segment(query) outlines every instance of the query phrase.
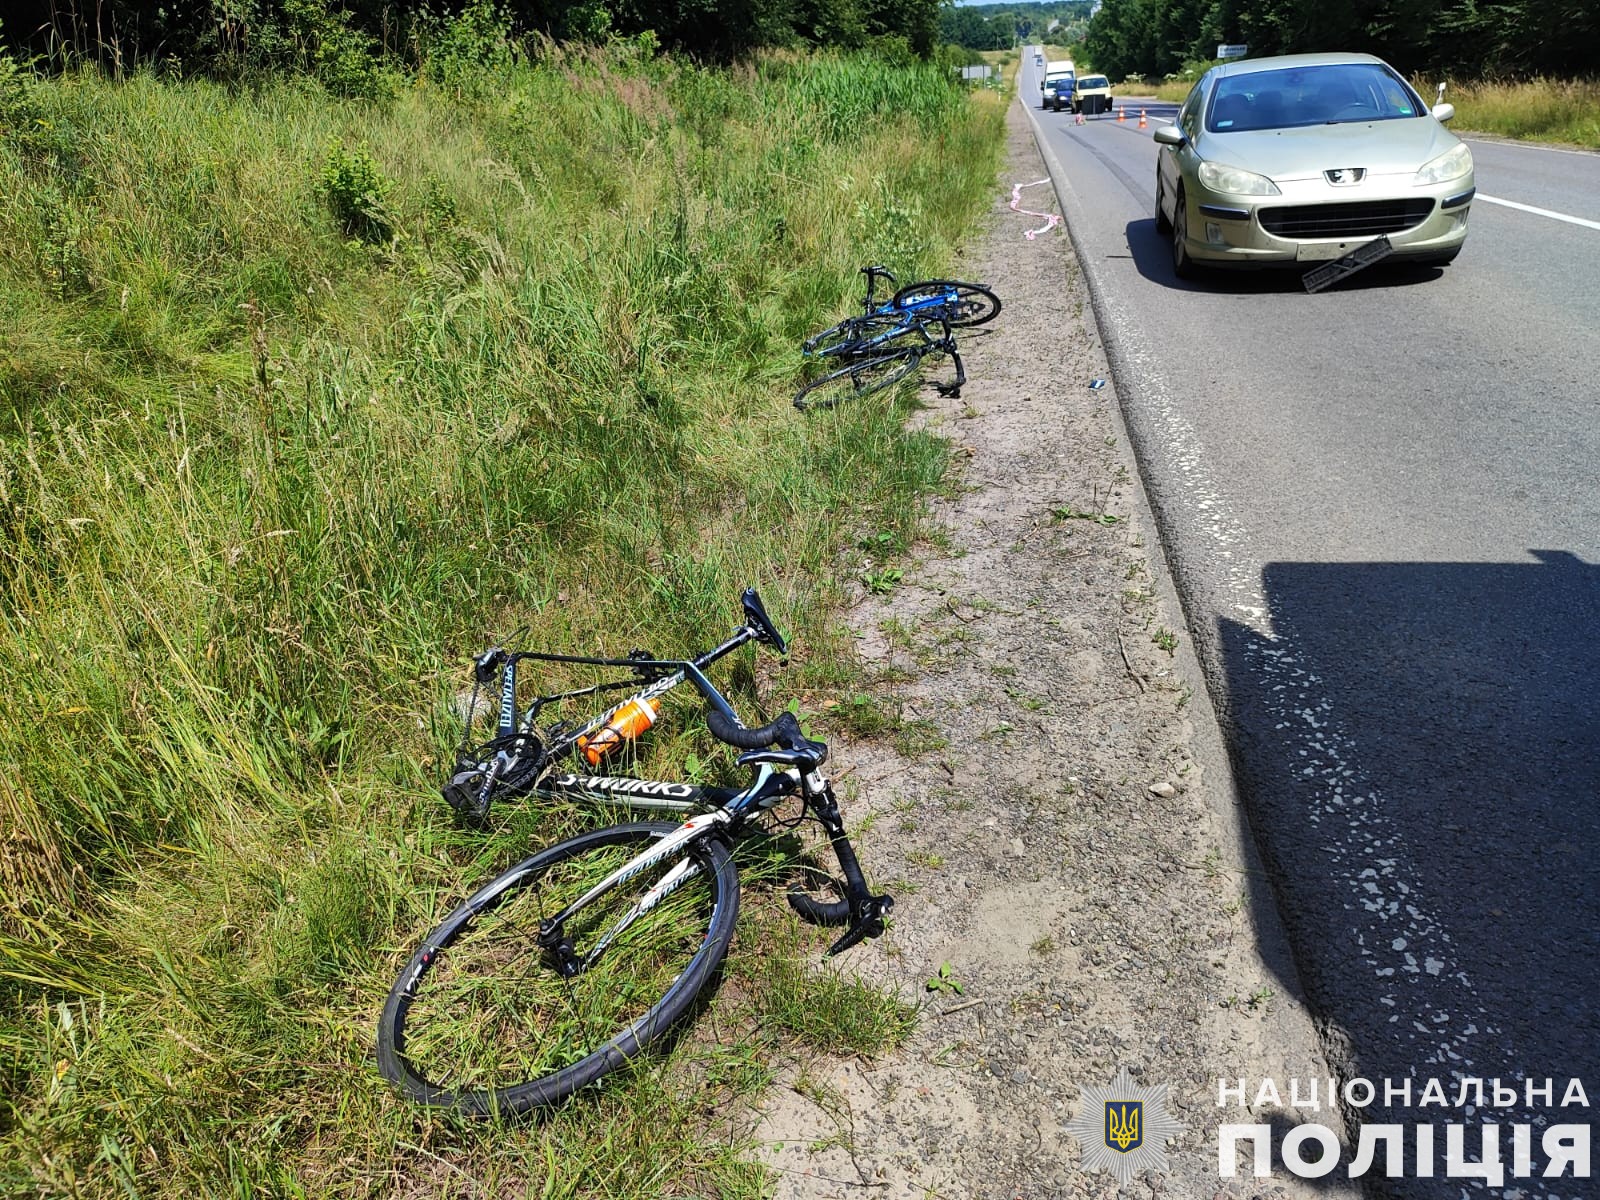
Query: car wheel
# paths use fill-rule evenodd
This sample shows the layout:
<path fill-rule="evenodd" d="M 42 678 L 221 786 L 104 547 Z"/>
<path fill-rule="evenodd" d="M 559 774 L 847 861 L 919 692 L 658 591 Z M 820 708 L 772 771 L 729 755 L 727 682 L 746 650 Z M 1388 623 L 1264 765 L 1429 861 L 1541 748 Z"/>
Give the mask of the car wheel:
<path fill-rule="evenodd" d="M 1181 280 L 1193 280 L 1198 275 L 1198 269 L 1186 248 L 1188 218 L 1184 193 L 1180 187 L 1176 194 L 1172 227 L 1172 257 L 1174 274 Z"/>
<path fill-rule="evenodd" d="M 1155 226 L 1158 234 L 1166 235 L 1171 233 L 1172 226 L 1164 211 L 1164 195 L 1163 184 L 1158 166 L 1156 185 L 1155 216 Z"/>

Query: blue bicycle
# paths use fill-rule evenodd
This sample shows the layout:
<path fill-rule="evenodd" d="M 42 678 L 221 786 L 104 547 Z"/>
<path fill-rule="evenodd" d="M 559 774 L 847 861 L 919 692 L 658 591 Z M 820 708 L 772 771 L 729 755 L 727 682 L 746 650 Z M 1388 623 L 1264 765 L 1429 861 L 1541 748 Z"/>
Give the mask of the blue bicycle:
<path fill-rule="evenodd" d="M 864 332 L 857 348 L 840 348 L 817 352 L 830 357 L 819 359 L 826 371 L 804 384 L 792 400 L 796 409 L 831 408 L 843 401 L 891 387 L 916 371 L 925 356 L 949 355 L 956 371 L 953 382 L 934 385 L 944 397 L 959 398 L 966 379 L 964 365 L 947 320 L 907 315 L 908 324 L 892 331 Z M 858 319 L 871 323 L 892 320 L 876 316 Z"/>
<path fill-rule="evenodd" d="M 811 356 L 855 358 L 875 357 L 887 351 L 897 339 L 926 337 L 926 326 L 942 324 L 952 328 L 979 326 L 995 318 L 1002 307 L 999 298 L 984 285 L 952 280 L 930 280 L 903 286 L 887 301 L 880 302 L 874 295 L 879 279 L 895 283 L 895 276 L 883 266 L 875 265 L 860 269 L 868 277 L 863 312 L 809 338 L 802 347 Z"/>

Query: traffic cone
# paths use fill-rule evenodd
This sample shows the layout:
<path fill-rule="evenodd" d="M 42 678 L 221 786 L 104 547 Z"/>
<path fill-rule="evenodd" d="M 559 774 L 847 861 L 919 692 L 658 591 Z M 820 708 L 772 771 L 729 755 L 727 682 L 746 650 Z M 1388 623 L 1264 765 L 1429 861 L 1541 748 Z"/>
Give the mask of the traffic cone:
<path fill-rule="evenodd" d="M 1138 125 L 1139 130 L 1147 128 L 1146 110 L 1141 107 Z"/>
<path fill-rule="evenodd" d="M 1118 110 L 1116 119 L 1120 123 L 1125 123 L 1126 119 L 1126 110 L 1125 107 Z"/>

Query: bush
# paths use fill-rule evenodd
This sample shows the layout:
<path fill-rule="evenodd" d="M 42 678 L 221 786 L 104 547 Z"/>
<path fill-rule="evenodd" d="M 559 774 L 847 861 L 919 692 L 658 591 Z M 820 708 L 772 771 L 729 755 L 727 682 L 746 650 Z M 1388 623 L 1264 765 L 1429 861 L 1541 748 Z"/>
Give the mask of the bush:
<path fill-rule="evenodd" d="M 492 86 L 495 78 L 515 62 L 510 13 L 488 0 L 471 0 L 456 17 L 427 31 L 424 36 L 424 74 L 430 79 L 458 92 L 476 94 Z"/>
<path fill-rule="evenodd" d="M 24 142 L 38 126 L 39 110 L 34 91 L 34 83 L 30 72 L 8 55 L 0 53 L 0 137 Z"/>
<path fill-rule="evenodd" d="M 387 242 L 395 236 L 394 224 L 387 202 L 395 184 L 384 175 L 363 143 L 351 152 L 337 144 L 331 145 L 322 169 L 318 189 L 346 234 L 369 244 Z"/>
<path fill-rule="evenodd" d="M 376 45 L 368 35 L 352 26 L 350 12 L 305 0 L 284 0 L 281 22 L 262 22 L 256 33 L 254 56 L 264 68 L 291 66 L 315 77 L 323 86 L 336 95 L 376 100 L 390 97 L 394 90 L 393 80 L 376 51 Z"/>

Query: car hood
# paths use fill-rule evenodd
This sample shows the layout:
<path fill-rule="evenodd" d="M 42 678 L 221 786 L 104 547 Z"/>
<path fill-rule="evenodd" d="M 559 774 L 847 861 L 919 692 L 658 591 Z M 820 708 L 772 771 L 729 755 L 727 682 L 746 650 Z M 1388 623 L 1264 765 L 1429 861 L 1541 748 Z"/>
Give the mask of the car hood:
<path fill-rule="evenodd" d="M 1195 150 L 1204 159 L 1245 169 L 1282 181 L 1311 178 L 1328 169 L 1362 167 L 1370 174 L 1410 173 L 1457 144 L 1459 140 L 1431 117 L 1343 123 L 1276 130 L 1204 133 Z"/>

